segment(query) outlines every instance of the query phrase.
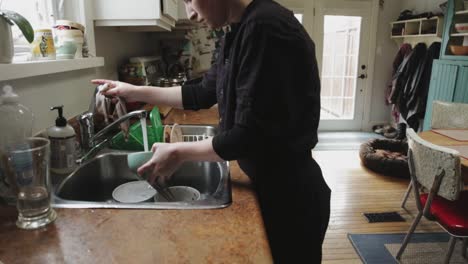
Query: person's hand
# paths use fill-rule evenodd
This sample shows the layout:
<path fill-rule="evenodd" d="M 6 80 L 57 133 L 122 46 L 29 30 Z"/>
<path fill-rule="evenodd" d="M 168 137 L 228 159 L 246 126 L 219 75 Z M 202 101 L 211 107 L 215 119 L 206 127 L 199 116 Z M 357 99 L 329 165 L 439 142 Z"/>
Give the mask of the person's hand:
<path fill-rule="evenodd" d="M 133 85 L 128 83 L 117 81 L 108 80 L 100 79 L 97 79 L 90 81 L 94 84 L 100 85 L 104 85 L 107 84 L 105 88 L 100 92 L 106 96 L 113 97 L 119 97 L 123 98 L 128 102 L 134 102 L 139 101 L 137 95 L 138 86 Z"/>
<path fill-rule="evenodd" d="M 155 143 L 152 148 L 153 155 L 151 159 L 146 163 L 139 168 L 137 172 L 140 175 L 145 175 L 147 181 L 152 185 L 157 184 L 161 186 L 165 186 L 165 183 L 170 179 L 173 174 L 180 166 L 183 162 L 183 160 L 177 152 L 177 144 L 173 143 L 172 144 L 166 143 Z"/>

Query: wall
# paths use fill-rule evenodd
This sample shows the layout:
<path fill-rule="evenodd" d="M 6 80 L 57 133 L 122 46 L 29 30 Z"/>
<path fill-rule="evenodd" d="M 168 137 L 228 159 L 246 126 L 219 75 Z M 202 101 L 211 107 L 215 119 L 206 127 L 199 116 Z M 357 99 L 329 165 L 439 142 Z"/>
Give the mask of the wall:
<path fill-rule="evenodd" d="M 0 83 L 0 87 L 6 84 L 12 85 L 17 93 L 21 96 L 21 102 L 32 110 L 35 115 L 35 119 L 33 131 L 35 133 L 53 125 L 57 114 L 49 110 L 51 106 L 64 105 L 64 115 L 68 118 L 78 115 L 88 109 L 91 98 L 95 88 L 90 82 L 91 79 L 102 78 L 117 79 L 117 66 L 126 61 L 127 57 L 150 55 L 157 53 L 157 44 L 151 43 L 157 43 L 151 35 L 147 33 L 137 33 L 119 32 L 113 28 L 96 28 L 96 42 L 97 56 L 101 56 L 105 58 L 105 66 L 100 68 L 74 71 L 20 79 Z"/>
<path fill-rule="evenodd" d="M 144 56 L 154 56 L 159 54 L 159 47 L 157 39 L 157 33 L 127 32 L 119 31 L 119 28 L 109 27 L 95 27 L 96 49 L 97 56 L 105 58 L 105 66 L 98 71 L 99 78 L 118 79 L 117 72 L 119 66 L 127 62 L 129 57 Z"/>
<path fill-rule="evenodd" d="M 404 0 L 406 1 L 402 1 L 401 11 L 402 10 L 408 9 L 410 10 L 414 10 L 416 14 L 417 13 L 429 12 L 438 13 L 442 11 L 439 7 L 439 5 L 447 1 L 448 0 Z M 389 0 L 386 1 L 389 2 Z"/>
<path fill-rule="evenodd" d="M 304 2 L 303 0 L 276 0 L 277 2 L 286 7 L 297 13 L 299 13 L 303 12 L 305 3 Z"/>
<path fill-rule="evenodd" d="M 379 11 L 379 15 L 377 35 L 377 44 L 375 58 L 375 67 L 374 78 L 372 88 L 371 110 L 370 117 L 370 122 L 369 126 L 386 121 L 390 121 L 390 107 L 385 105 L 385 93 L 386 87 L 391 77 L 393 59 L 398 50 L 398 45 L 392 40 L 390 38 L 391 33 L 390 22 L 395 21 L 401 11 L 400 3 L 395 0 L 389 1 L 387 0 L 384 5 Z"/>
<path fill-rule="evenodd" d="M 56 113 L 49 110 L 51 106 L 64 105 L 64 115 L 68 118 L 75 116 L 87 109 L 89 104 L 93 88 L 89 81 L 96 77 L 95 69 L 82 70 L 34 77 L 19 79 L 0 83 L 1 87 L 8 83 L 14 87 L 15 92 L 19 94 L 21 98 L 20 102 L 32 110 L 35 116 L 33 133 L 36 133 L 45 128 L 52 126 L 56 117 Z"/>

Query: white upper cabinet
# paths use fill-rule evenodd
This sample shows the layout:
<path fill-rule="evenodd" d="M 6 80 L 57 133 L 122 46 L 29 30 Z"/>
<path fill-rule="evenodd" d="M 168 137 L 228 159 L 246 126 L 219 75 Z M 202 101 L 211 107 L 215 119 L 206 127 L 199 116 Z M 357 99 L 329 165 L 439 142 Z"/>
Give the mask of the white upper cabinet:
<path fill-rule="evenodd" d="M 153 30 L 170 31 L 175 25 L 179 13 L 178 4 L 179 0 L 140 0 L 136 1 L 120 0 L 93 0 L 95 26 L 110 26 L 151 28 Z"/>
<path fill-rule="evenodd" d="M 178 21 L 188 21 L 189 18 L 188 18 L 183 0 L 179 0 L 178 9 Z"/>
<path fill-rule="evenodd" d="M 178 12 L 179 12 L 178 8 L 178 4 L 179 0 L 162 0 L 163 6 L 162 10 L 163 10 L 164 15 L 176 21 L 178 20 Z M 179 4 L 182 5 L 183 3 Z"/>

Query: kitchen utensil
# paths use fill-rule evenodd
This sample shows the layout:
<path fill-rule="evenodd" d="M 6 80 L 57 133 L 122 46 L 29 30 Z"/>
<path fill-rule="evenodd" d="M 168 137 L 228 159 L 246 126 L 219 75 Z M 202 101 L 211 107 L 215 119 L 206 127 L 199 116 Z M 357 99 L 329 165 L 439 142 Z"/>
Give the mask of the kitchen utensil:
<path fill-rule="evenodd" d="M 133 172 L 142 180 L 144 180 L 148 177 L 142 177 L 145 179 L 143 179 L 138 175 L 137 171 L 139 167 L 140 167 L 152 158 L 153 154 L 152 152 L 138 152 L 134 153 L 131 153 L 127 155 L 127 162 L 128 166 L 132 172 Z M 171 201 L 174 200 L 174 196 L 169 189 L 159 185 L 159 184 L 155 182 L 152 186 L 156 189 L 158 193 L 164 197 L 167 201 Z"/>
<path fill-rule="evenodd" d="M 455 23 L 455 28 L 457 32 L 462 33 L 468 33 L 468 23 L 457 23 L 456 25 Z"/>
<path fill-rule="evenodd" d="M 171 133 L 170 136 L 170 143 L 183 142 L 183 136 L 182 131 L 179 125 L 178 124 L 174 124 L 172 127 Z"/>
<path fill-rule="evenodd" d="M 120 132 L 114 136 L 111 140 L 111 148 L 114 149 L 124 150 L 139 151 L 143 151 L 144 147 L 143 135 L 141 127 L 141 122 L 135 122 L 129 129 L 129 134 L 127 139 L 125 139 L 124 134 Z M 147 127 L 147 132 L 148 142 L 149 146 L 150 146 L 157 142 L 164 142 L 163 137 L 163 127 L 160 116 L 158 107 L 154 107 L 150 114 L 150 123 Z"/>
<path fill-rule="evenodd" d="M 174 202 L 188 202 L 195 201 L 200 199 L 200 192 L 194 188 L 187 186 L 172 186 L 167 188 L 173 195 L 174 196 L 171 201 Z M 158 202 L 166 202 L 168 201 L 164 196 L 159 194 L 158 192 L 154 197 L 155 201 Z"/>
<path fill-rule="evenodd" d="M 14 145 L 11 145 L 2 158 L 2 163 L 8 164 L 4 170 L 17 191 L 17 204 L 18 216 L 16 226 L 22 229 L 36 229 L 44 226 L 56 220 L 57 214 L 51 206 L 51 196 L 52 188 L 49 171 L 50 157 L 50 141 L 42 138 L 33 137 Z"/>
<path fill-rule="evenodd" d="M 171 126 L 167 125 L 164 126 L 163 138 L 163 142 L 168 143 L 170 143 L 171 130 L 172 130 Z"/>
<path fill-rule="evenodd" d="M 462 46 L 450 45 L 450 51 L 451 51 L 453 55 L 468 55 L 468 46 Z"/>

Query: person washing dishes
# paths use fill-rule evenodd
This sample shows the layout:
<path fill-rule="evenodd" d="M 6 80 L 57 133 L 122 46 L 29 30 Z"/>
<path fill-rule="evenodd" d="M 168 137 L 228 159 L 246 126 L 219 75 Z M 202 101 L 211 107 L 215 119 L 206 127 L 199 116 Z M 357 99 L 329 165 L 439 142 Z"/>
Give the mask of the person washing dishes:
<path fill-rule="evenodd" d="M 109 84 L 105 95 L 124 97 L 128 102 L 139 101 L 157 105 L 168 105 L 178 108 L 195 110 L 209 108 L 217 103 L 219 111 L 219 133 L 214 137 L 203 141 L 166 144 L 157 142 L 152 148 L 154 154 L 151 160 L 138 169 L 139 174 L 150 172 L 149 183 L 157 182 L 161 184 L 168 180 L 184 161 L 210 161 L 237 160 L 243 171 L 252 179 L 258 198 L 274 263 L 321 263 L 322 245 L 329 220 L 330 208 L 330 190 L 323 178 L 321 169 L 311 156 L 311 150 L 317 143 L 317 129 L 320 117 L 320 84 L 314 44 L 303 27 L 289 10 L 271 0 L 185 0 L 186 10 L 191 20 L 207 24 L 214 29 L 229 25 L 230 30 L 222 41 L 217 61 L 201 81 L 171 88 L 135 86 L 126 83 L 108 80 L 92 80 L 94 84 Z"/>

